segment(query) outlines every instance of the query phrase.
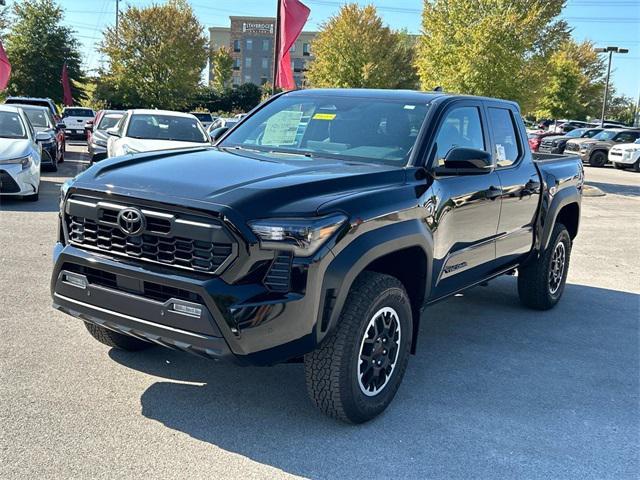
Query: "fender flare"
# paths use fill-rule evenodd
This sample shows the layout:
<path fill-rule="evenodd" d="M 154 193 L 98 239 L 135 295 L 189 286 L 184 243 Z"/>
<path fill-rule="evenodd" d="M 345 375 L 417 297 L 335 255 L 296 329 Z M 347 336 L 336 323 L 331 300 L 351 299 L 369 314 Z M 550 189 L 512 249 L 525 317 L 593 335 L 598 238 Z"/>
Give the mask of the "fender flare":
<path fill-rule="evenodd" d="M 418 247 L 422 249 L 425 255 L 427 268 L 425 280 L 424 300 L 427 300 L 431 284 L 433 249 L 433 242 L 431 233 L 423 223 L 417 220 L 409 220 L 401 223 L 393 224 L 364 233 L 357 238 L 343 250 L 339 252 L 326 269 L 321 290 L 321 304 L 318 312 L 317 325 L 317 336 L 319 343 L 335 328 L 349 292 L 353 283 L 359 274 L 365 270 L 372 262 L 388 254 L 413 247 Z M 414 309 L 414 325 L 418 327 L 421 305 Z M 414 331 L 414 343 L 418 332 Z"/>
<path fill-rule="evenodd" d="M 573 186 L 559 191 L 552 197 L 551 203 L 545 212 L 541 213 L 540 239 L 539 246 L 539 252 L 543 251 L 547 248 L 551 238 L 551 234 L 556 223 L 559 212 L 566 206 L 575 203 L 580 211 L 580 203 L 581 194 L 577 187 Z M 579 214 L 578 221 L 579 223 Z"/>

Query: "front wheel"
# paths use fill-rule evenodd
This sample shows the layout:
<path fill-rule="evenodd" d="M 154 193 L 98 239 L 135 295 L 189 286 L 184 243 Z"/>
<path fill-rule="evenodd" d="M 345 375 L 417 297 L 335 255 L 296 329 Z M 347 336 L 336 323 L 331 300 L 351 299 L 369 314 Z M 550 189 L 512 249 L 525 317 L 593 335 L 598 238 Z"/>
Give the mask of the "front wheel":
<path fill-rule="evenodd" d="M 536 260 L 518 269 L 518 291 L 521 302 L 528 307 L 540 310 L 546 310 L 555 306 L 563 294 L 566 282 L 572 245 L 571 237 L 563 224 L 557 223 L 553 230 L 549 245 Z"/>
<path fill-rule="evenodd" d="M 624 164 L 617 163 L 613 163 L 614 168 L 617 169 L 622 170 L 626 168 L 626 165 Z"/>
<path fill-rule="evenodd" d="M 633 170 L 636 172 L 640 172 L 640 159 L 633 164 Z"/>
<path fill-rule="evenodd" d="M 335 329 L 317 350 L 305 355 L 304 361 L 307 389 L 312 402 L 327 415 L 351 423 L 360 423 L 370 420 L 386 409 L 396 394 L 407 366 L 413 333 L 413 326 L 410 302 L 402 283 L 394 277 L 374 272 L 364 272 L 354 281 Z"/>
<path fill-rule="evenodd" d="M 127 351 L 136 351 L 146 349 L 154 344 L 130 336 L 121 334 L 98 325 L 85 322 L 85 327 L 94 339 L 110 347 Z"/>
<path fill-rule="evenodd" d="M 607 161 L 607 156 L 605 152 L 603 151 L 596 151 L 590 156 L 589 161 L 589 165 L 595 167 L 604 167 Z"/>

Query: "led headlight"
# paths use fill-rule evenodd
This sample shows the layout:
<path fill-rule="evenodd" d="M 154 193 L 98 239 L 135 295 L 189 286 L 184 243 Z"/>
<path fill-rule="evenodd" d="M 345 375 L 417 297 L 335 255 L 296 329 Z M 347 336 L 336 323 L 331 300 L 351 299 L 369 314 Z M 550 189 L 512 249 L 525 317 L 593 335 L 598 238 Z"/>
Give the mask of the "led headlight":
<path fill-rule="evenodd" d="M 21 165 L 23 170 L 24 170 L 30 167 L 32 162 L 32 158 L 29 154 L 29 156 L 27 156 L 11 159 L 4 160 L 0 160 L 0 165 L 10 165 L 19 164 Z"/>
<path fill-rule="evenodd" d="M 317 218 L 293 219 L 268 219 L 255 221 L 248 223 L 251 229 L 259 239 L 261 248 L 293 251 L 296 256 L 305 257 L 313 255 L 347 220 L 347 216 L 340 214 Z"/>

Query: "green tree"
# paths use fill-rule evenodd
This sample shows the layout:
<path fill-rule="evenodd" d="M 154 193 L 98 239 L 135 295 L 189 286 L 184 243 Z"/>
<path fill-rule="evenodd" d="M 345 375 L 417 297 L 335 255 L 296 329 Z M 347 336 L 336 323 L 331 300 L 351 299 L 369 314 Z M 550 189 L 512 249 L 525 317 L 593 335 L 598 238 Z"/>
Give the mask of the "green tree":
<path fill-rule="evenodd" d="M 60 77 L 65 60 L 72 82 L 72 91 L 76 101 L 84 101 L 86 97 L 81 85 L 86 80 L 81 66 L 79 45 L 71 29 L 62 25 L 64 16 L 61 8 L 52 0 L 26 0 L 13 3 L 9 23 L 9 29 L 4 43 L 7 54 L 12 66 L 12 71 L 8 88 L 9 94 L 49 97 L 60 104 L 64 95 Z"/>
<path fill-rule="evenodd" d="M 340 12 L 322 25 L 321 30 L 313 44 L 313 52 L 315 59 L 310 63 L 307 78 L 309 84 L 315 87 L 390 88 L 402 88 L 415 86 L 417 78 L 412 62 L 412 55 L 408 36 L 393 31 L 384 25 L 373 5 L 361 7 L 356 4 L 347 4 L 341 8 Z"/>
<path fill-rule="evenodd" d="M 210 57 L 210 67 L 212 75 L 211 85 L 218 91 L 222 91 L 229 86 L 232 78 L 233 68 L 233 59 L 230 48 L 226 47 L 221 47 L 212 51 Z"/>
<path fill-rule="evenodd" d="M 634 122 L 635 108 L 635 103 L 633 99 L 625 95 L 615 95 L 609 99 L 607 106 L 606 119 L 619 121 L 631 126 Z"/>
<path fill-rule="evenodd" d="M 422 87 L 428 91 L 439 85 L 448 92 L 490 96 L 515 100 L 521 103 L 524 111 L 533 106 L 544 76 L 544 66 L 553 50 L 570 35 L 566 23 L 558 19 L 566 0 L 425 0 L 422 25 L 423 33 L 420 37 L 416 62 Z"/>
<path fill-rule="evenodd" d="M 206 40 L 203 27 L 195 17 L 192 9 L 186 0 L 170 0 L 164 4 L 141 8 L 131 6 L 121 15 L 118 36 L 114 28 L 106 28 L 100 50 L 107 57 L 107 66 L 96 89 L 96 96 L 113 106 L 126 107 L 142 106 L 159 108 L 180 109 L 187 105 L 197 91 L 207 58 Z"/>

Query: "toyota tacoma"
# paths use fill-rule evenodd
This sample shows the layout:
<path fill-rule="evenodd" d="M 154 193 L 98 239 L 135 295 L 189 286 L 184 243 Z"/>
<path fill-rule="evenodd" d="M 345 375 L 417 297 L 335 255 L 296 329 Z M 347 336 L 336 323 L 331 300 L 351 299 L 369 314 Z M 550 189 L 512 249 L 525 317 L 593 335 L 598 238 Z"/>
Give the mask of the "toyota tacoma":
<path fill-rule="evenodd" d="M 382 412 L 397 393 L 411 353 L 415 354 L 422 310 L 428 305 L 504 274 L 517 273 L 518 292 L 523 305 L 540 310 L 552 308 L 563 295 L 573 240 L 578 232 L 583 182 L 583 166 L 578 156 L 531 155 L 518 105 L 509 101 L 441 93 L 376 90 L 305 90 L 276 95 L 228 131 L 217 131 L 215 146 L 126 155 L 98 163 L 62 186 L 59 235 L 55 248 L 51 289 L 55 308 L 83 320 L 91 336 L 111 347 L 136 351 L 155 344 L 213 359 L 223 359 L 250 366 L 303 361 L 310 400 L 326 414 L 351 423 L 365 422 Z"/>

